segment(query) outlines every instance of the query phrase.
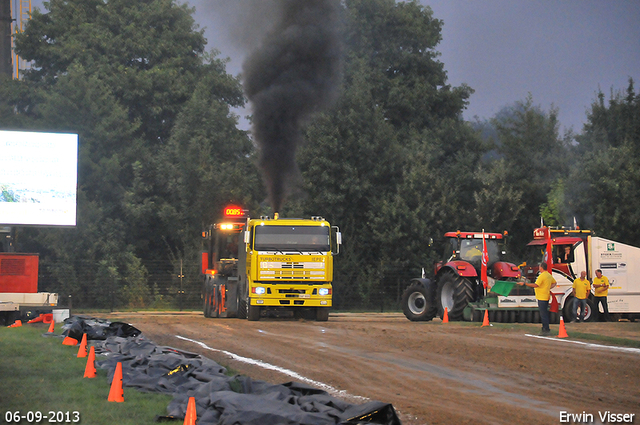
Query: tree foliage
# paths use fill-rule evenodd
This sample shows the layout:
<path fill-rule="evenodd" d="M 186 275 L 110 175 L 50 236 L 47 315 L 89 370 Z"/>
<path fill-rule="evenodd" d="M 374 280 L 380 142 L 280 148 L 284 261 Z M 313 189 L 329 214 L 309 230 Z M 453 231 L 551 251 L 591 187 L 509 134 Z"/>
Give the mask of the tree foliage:
<path fill-rule="evenodd" d="M 574 150 L 577 160 L 567 186 L 566 194 L 568 207 L 585 227 L 591 227 L 601 236 L 640 246 L 640 230 L 637 225 L 640 221 L 640 210 L 636 194 L 640 185 L 640 95 L 635 93 L 634 82 L 631 78 L 625 91 L 612 92 L 607 104 L 604 94 L 599 92 L 587 116 L 588 120 L 581 135 L 576 138 L 577 144 Z"/>

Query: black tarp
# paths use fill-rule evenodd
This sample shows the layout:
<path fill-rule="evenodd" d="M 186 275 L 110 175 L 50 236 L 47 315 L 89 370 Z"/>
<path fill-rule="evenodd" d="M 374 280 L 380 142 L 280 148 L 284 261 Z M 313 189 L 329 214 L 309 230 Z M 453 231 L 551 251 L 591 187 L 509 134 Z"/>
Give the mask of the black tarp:
<path fill-rule="evenodd" d="M 101 354 L 107 357 L 96 361 L 96 367 L 107 370 L 109 383 L 111 382 L 117 362 L 122 362 L 123 386 L 150 392 L 170 393 L 174 396 L 167 409 L 167 415 L 157 420 L 184 419 L 188 397 L 195 397 L 198 425 L 318 425 L 361 424 L 402 425 L 393 407 L 387 403 L 373 401 L 359 405 L 348 403 L 332 396 L 325 391 L 300 383 L 271 384 L 263 381 L 257 381 L 245 376 L 230 376 L 226 374 L 226 369 L 212 360 L 197 354 L 165 346 L 158 346 L 137 331 L 137 335 L 125 337 L 113 335 L 93 343 L 96 348 L 96 356 Z M 98 326 L 92 333 L 103 336 L 111 324 L 93 319 L 81 319 L 73 319 L 74 329 Z M 123 327 L 119 329 L 130 330 L 129 325 Z"/>

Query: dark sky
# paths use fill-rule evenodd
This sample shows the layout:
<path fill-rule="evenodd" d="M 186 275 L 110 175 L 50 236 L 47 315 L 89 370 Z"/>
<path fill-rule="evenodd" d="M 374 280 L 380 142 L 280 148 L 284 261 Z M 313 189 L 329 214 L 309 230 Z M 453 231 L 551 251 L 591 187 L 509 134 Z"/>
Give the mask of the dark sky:
<path fill-rule="evenodd" d="M 431 6 L 436 18 L 443 20 L 443 41 L 438 47 L 452 86 L 467 82 L 474 90 L 465 118 L 490 118 L 503 107 L 524 99 L 531 92 L 534 103 L 547 110 L 553 105 L 558 108 L 561 125 L 580 133 L 588 109 L 600 88 L 608 97 L 611 89 L 626 90 L 629 77 L 633 77 L 637 89 L 640 85 L 640 0 L 420 0 L 421 4 Z M 189 5 L 196 7 L 195 19 L 206 31 L 209 49 L 216 48 L 231 59 L 227 70 L 233 74 L 240 72 L 247 46 L 251 46 L 260 30 L 269 22 L 268 0 L 188 0 Z M 239 19 L 239 11 L 246 5 L 259 6 L 262 12 L 248 21 Z M 42 0 L 33 0 L 33 5 L 42 8 Z"/>
<path fill-rule="evenodd" d="M 630 76 L 640 87 L 640 1 L 632 0 L 420 0 L 421 4 L 431 6 L 436 18 L 443 20 L 443 40 L 438 47 L 452 86 L 467 83 L 475 90 L 464 118 L 490 118 L 505 106 L 524 99 L 531 93 L 534 103 L 547 110 L 553 105 L 559 109 L 559 118 L 562 126 L 580 132 L 586 119 L 586 112 L 600 88 L 608 96 L 611 89 L 625 90 Z M 247 45 L 252 38 L 244 32 L 243 28 L 260 28 L 265 22 L 254 21 L 247 25 L 238 20 L 234 13 L 238 4 L 264 3 L 264 0 L 190 0 L 189 4 L 196 7 L 196 19 L 205 30 L 210 46 L 214 46 L 232 59 L 227 69 L 233 73 L 239 72 L 244 53 L 234 41 L 242 37 Z"/>

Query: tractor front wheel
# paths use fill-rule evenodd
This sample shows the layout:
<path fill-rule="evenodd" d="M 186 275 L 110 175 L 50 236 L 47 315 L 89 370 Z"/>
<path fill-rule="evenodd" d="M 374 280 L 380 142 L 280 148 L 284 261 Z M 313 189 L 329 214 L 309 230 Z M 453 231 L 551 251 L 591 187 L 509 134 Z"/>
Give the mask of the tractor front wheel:
<path fill-rule="evenodd" d="M 431 321 L 437 314 L 437 307 L 435 303 L 435 295 L 434 286 L 429 282 L 424 283 L 414 282 L 404 292 L 402 296 L 402 307 L 404 315 L 411 321 Z"/>

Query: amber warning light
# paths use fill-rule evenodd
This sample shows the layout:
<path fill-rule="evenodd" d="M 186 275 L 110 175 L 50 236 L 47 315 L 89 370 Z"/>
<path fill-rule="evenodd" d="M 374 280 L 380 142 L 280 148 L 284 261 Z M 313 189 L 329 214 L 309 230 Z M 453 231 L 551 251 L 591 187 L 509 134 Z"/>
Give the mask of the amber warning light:
<path fill-rule="evenodd" d="M 241 207 L 237 206 L 229 206 L 224 209 L 224 216 L 227 217 L 243 217 L 245 214 L 245 212 Z"/>

